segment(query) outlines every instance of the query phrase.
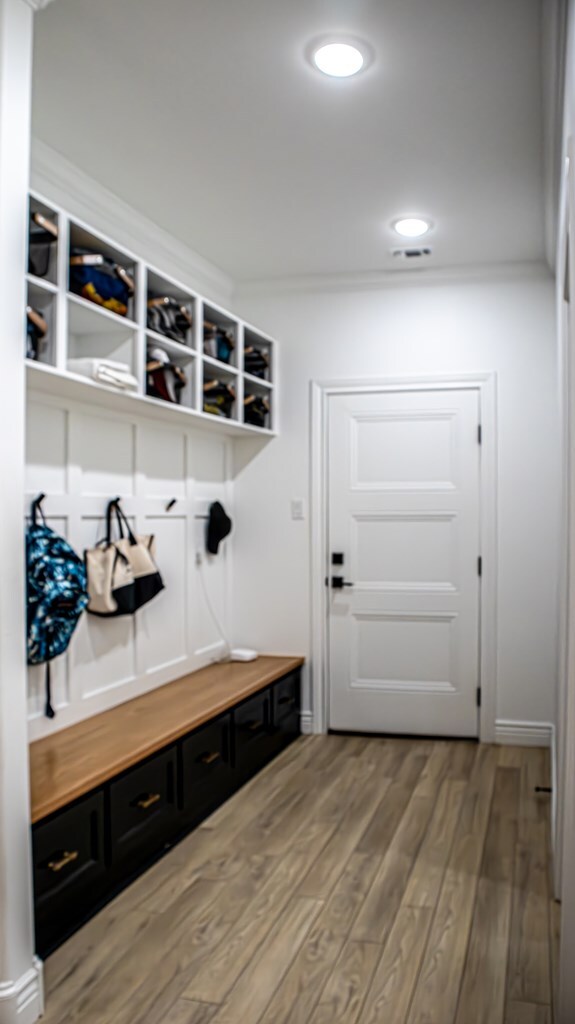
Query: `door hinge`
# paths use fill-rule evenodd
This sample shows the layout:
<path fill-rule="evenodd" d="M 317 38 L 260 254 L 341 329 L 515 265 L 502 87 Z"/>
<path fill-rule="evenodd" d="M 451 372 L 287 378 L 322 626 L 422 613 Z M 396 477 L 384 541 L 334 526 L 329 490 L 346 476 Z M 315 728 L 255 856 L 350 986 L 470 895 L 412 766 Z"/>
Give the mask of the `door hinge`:
<path fill-rule="evenodd" d="M 482 425 L 478 423 L 477 432 L 477 438 L 478 444 L 482 445 Z"/>
<path fill-rule="evenodd" d="M 477 568 L 478 576 L 481 577 L 482 575 L 482 558 L 480 555 L 477 560 Z"/>
<path fill-rule="evenodd" d="M 482 694 L 481 687 L 477 687 L 476 693 L 476 697 L 477 707 L 481 709 L 482 703 Z"/>

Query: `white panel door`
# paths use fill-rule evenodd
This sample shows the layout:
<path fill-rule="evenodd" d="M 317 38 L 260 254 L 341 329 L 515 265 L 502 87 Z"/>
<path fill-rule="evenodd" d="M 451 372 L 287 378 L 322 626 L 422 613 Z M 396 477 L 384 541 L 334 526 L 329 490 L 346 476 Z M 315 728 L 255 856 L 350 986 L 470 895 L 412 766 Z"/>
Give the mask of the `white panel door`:
<path fill-rule="evenodd" d="M 405 390 L 331 396 L 329 407 L 329 641 L 330 655 L 329 726 L 341 730 L 472 737 L 478 736 L 479 596 L 479 398 L 476 390 Z M 333 577 L 342 577 L 346 584 L 339 590 Z M 343 556 L 343 564 L 331 564 L 336 555 Z"/>

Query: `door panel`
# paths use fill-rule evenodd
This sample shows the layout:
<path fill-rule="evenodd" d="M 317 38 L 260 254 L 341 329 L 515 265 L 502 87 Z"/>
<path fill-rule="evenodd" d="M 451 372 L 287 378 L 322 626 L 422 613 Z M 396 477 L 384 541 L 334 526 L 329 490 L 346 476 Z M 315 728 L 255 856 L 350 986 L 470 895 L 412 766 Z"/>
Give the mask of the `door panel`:
<path fill-rule="evenodd" d="M 371 582 L 388 589 L 411 587 L 416 584 L 448 588 L 453 588 L 456 566 L 456 531 L 454 525 L 455 516 L 438 513 L 424 515 L 417 513 L 383 513 L 356 513 L 352 521 L 352 551 L 357 569 L 357 578 L 364 586 Z"/>
<path fill-rule="evenodd" d="M 423 489 L 430 485 L 450 488 L 452 485 L 451 415 L 447 414 L 436 415 L 398 410 L 394 412 L 374 413 L 355 416 L 353 421 L 351 450 L 354 487 L 363 490 Z M 429 444 L 421 447 L 421 438 L 424 430 Z"/>
<path fill-rule="evenodd" d="M 329 551 L 343 552 L 344 564 L 335 571 L 354 586 L 331 590 L 329 603 L 330 689 L 330 727 L 347 730 L 423 734 L 477 736 L 478 724 L 476 693 L 478 682 L 479 584 L 477 561 L 479 553 L 479 404 L 477 390 L 406 390 L 334 396 L 330 400 L 329 433 Z"/>

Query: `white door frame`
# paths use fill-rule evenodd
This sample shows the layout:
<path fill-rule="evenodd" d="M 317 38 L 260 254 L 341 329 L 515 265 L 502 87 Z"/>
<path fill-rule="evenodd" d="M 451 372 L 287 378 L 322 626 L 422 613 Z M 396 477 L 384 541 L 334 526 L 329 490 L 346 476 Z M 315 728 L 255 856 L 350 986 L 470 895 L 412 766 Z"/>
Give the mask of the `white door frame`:
<path fill-rule="evenodd" d="M 479 736 L 481 743 L 495 743 L 497 675 L 497 457 L 496 373 L 484 373 L 470 375 L 391 378 L 370 380 L 311 381 L 311 456 L 310 460 L 311 534 L 311 696 L 312 700 L 311 732 L 324 734 L 328 729 L 328 591 L 324 583 L 329 571 L 327 527 L 328 507 L 328 410 L 330 396 L 361 393 L 384 393 L 408 389 L 421 390 L 472 389 L 478 391 L 482 432 L 480 476 L 480 553 L 483 559 L 480 595 L 480 684 L 482 693 Z"/>
<path fill-rule="evenodd" d="M 573 971 L 573 945 L 575 941 L 575 874 L 573 870 L 575 847 L 575 646 L 572 633 L 575 610 L 575 405 L 572 394 L 575 383 L 575 361 L 573 349 L 575 338 L 575 266 L 573 258 L 573 241 L 575 237 L 575 140 L 569 139 L 567 145 L 567 160 L 564 168 L 562 217 L 559 225 L 561 236 L 558 291 L 561 295 L 561 280 L 568 271 L 570 299 L 567 309 L 559 309 L 560 351 L 562 357 L 563 395 L 563 431 L 564 522 L 561 540 L 563 548 L 560 554 L 567 559 L 566 581 L 561 595 L 563 631 L 560 637 L 560 680 L 558 695 L 557 719 L 560 723 L 557 774 L 559 782 L 557 810 L 555 864 L 556 895 L 561 901 L 561 939 L 559 955 L 559 980 L 557 1024 L 571 1024 L 575 1010 L 575 977 Z M 565 260 L 567 236 L 570 244 L 569 262 Z"/>

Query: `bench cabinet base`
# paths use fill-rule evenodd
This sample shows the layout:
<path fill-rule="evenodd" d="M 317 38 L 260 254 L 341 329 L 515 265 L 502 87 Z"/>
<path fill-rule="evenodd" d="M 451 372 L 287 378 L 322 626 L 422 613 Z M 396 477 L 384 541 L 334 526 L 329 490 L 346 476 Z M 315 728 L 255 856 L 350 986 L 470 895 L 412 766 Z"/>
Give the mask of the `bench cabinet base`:
<path fill-rule="evenodd" d="M 212 812 L 299 735 L 301 669 L 298 669 L 162 750 L 119 775 L 92 792 L 37 823 L 33 829 L 33 851 L 37 953 L 44 958 L 99 909 Z"/>

